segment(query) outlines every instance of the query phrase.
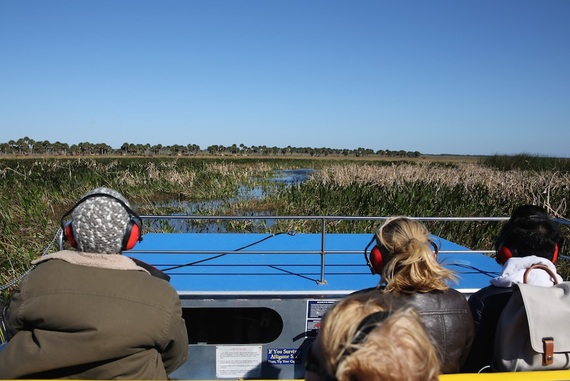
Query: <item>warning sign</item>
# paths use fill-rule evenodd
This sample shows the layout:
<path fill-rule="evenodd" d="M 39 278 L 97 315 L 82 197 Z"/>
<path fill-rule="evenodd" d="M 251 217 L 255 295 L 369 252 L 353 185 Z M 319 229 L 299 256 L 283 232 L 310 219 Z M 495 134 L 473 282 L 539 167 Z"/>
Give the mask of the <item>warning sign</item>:
<path fill-rule="evenodd" d="M 322 317 L 327 310 L 337 301 L 335 300 L 308 300 L 307 303 L 306 327 L 307 337 L 315 337 L 320 327 Z"/>
<path fill-rule="evenodd" d="M 261 378 L 262 346 L 218 346 L 216 349 L 216 378 L 243 378 L 247 376 L 247 378 Z"/>
<path fill-rule="evenodd" d="M 273 364 L 299 364 L 301 361 L 300 357 L 301 356 L 297 357 L 298 351 L 299 350 L 291 348 L 269 348 L 267 351 L 267 362 Z"/>

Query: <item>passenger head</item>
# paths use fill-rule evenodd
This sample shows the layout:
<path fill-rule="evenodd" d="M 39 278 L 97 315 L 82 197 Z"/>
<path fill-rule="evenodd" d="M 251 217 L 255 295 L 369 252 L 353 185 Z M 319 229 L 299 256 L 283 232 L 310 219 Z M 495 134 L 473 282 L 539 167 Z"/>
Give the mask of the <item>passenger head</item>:
<path fill-rule="evenodd" d="M 395 217 L 385 221 L 376 234 L 377 247 L 381 254 L 383 263 L 381 277 L 381 284 L 386 283 L 385 291 L 390 292 L 410 293 L 415 292 L 427 292 L 437 290 L 445 290 L 449 288 L 448 281 L 455 281 L 455 277 L 452 271 L 445 268 L 437 262 L 437 247 L 430 238 L 427 228 L 419 221 L 404 217 Z"/>
<path fill-rule="evenodd" d="M 497 262 L 503 264 L 512 257 L 524 257 L 533 255 L 545 258 L 555 262 L 561 250 L 564 241 L 562 233 L 557 223 L 551 219 L 545 209 L 534 205 L 522 205 L 515 209 L 512 213 L 511 217 L 503 227 L 495 243 L 496 255 Z"/>
<path fill-rule="evenodd" d="M 108 188 L 102 187 L 94 189 L 83 196 L 62 218 L 62 228 L 64 232 L 64 238 L 79 251 L 92 253 L 117 254 L 124 250 L 132 248 L 141 238 L 141 232 L 142 224 L 139 216 L 132 211 L 126 199 L 118 192 Z M 71 215 L 71 220 L 65 223 L 65 218 Z"/>
<path fill-rule="evenodd" d="M 320 330 L 307 356 L 305 381 L 358 381 L 381 380 L 437 380 L 440 367 L 438 353 L 417 313 L 412 307 L 398 306 L 390 294 L 374 292 L 350 295 L 335 304 L 324 316 Z"/>
<path fill-rule="evenodd" d="M 510 217 L 510 221 L 514 221 L 525 218 L 538 217 L 549 218 L 547 211 L 542 207 L 535 205 L 525 204 L 519 206 L 513 210 Z"/>

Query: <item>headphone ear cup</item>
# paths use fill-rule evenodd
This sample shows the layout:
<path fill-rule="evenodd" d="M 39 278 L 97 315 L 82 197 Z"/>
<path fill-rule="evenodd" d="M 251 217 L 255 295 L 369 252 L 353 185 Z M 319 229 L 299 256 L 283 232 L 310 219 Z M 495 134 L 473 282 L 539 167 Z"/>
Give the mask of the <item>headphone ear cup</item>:
<path fill-rule="evenodd" d="M 371 251 L 370 254 L 370 263 L 373 269 L 375 274 L 381 274 L 384 267 L 384 256 L 381 247 L 377 245 L 375 245 Z"/>
<path fill-rule="evenodd" d="M 513 257 L 513 255 L 510 249 L 506 246 L 501 246 L 497 251 L 496 255 L 496 259 L 499 264 L 504 265 L 508 260 L 509 259 Z"/>
<path fill-rule="evenodd" d="M 135 246 L 137 242 L 141 240 L 141 228 L 139 224 L 133 219 L 131 219 L 128 224 L 125 233 L 122 244 L 122 250 L 131 250 Z"/>
<path fill-rule="evenodd" d="M 63 228 L 64 240 L 66 240 L 73 248 L 77 248 L 77 244 L 74 238 L 72 225 L 72 221 L 70 221 L 65 224 Z"/>
<path fill-rule="evenodd" d="M 556 263 L 556 262 L 558 258 L 559 252 L 559 247 L 557 243 L 555 246 L 555 247 L 552 259 L 552 263 Z"/>

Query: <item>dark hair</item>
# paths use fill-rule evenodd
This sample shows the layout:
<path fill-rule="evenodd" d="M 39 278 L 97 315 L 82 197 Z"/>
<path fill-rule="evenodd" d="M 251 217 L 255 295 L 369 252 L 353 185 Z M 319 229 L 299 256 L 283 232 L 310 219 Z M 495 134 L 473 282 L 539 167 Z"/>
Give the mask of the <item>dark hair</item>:
<path fill-rule="evenodd" d="M 515 209 L 512 213 L 510 220 L 504 225 L 496 242 L 496 250 L 505 245 L 510 249 L 514 257 L 524 257 L 532 255 L 552 260 L 556 245 L 558 245 L 559 252 L 562 249 L 563 237 L 558 225 L 555 221 L 551 220 L 544 208 L 533 205 L 522 205 Z"/>
<path fill-rule="evenodd" d="M 540 217 L 548 219 L 549 216 L 546 210 L 542 207 L 535 205 L 526 204 L 518 207 L 514 209 L 509 220 L 513 222 L 519 219 L 525 218 L 529 218 Z"/>

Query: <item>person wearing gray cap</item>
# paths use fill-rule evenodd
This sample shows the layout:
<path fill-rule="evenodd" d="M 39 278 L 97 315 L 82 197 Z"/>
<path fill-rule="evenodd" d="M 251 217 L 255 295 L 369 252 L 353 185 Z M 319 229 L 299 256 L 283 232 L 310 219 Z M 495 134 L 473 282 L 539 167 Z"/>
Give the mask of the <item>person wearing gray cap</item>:
<path fill-rule="evenodd" d="M 36 267 L 22 280 L 18 291 L 12 296 L 7 315 L 8 343 L 0 355 L 0 379 L 30 378 L 115 379 L 165 379 L 186 361 L 188 354 L 188 338 L 179 297 L 168 281 L 152 275 L 148 268 L 121 254 L 142 239 L 142 220 L 131 209 L 127 201 L 118 191 L 103 187 L 92 190 L 76 203 L 61 219 L 64 238 L 75 250 L 62 250 L 42 257 L 32 262 Z"/>

